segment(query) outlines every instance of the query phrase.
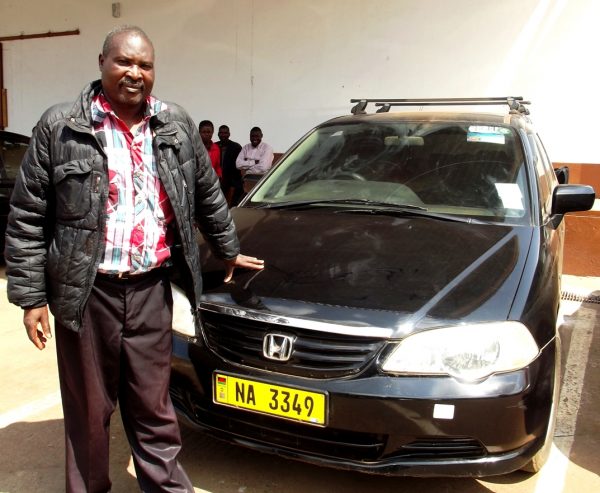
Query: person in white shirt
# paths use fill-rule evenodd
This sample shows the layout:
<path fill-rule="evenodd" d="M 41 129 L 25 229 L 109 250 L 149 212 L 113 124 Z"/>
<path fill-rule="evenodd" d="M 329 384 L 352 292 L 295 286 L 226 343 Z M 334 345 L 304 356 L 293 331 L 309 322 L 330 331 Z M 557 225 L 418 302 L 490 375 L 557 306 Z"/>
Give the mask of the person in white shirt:
<path fill-rule="evenodd" d="M 244 145 L 236 160 L 236 166 L 240 171 L 242 176 L 251 175 L 264 175 L 270 168 L 274 158 L 273 150 L 270 145 L 262 141 L 263 133 L 259 127 L 253 127 L 250 132 L 250 143 Z"/>

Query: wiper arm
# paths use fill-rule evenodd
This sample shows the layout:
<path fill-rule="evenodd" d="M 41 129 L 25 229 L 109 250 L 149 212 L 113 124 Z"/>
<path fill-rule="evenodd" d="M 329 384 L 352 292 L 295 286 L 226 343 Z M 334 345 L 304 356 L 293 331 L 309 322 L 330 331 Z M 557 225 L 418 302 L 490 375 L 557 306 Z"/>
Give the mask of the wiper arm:
<path fill-rule="evenodd" d="M 325 205 L 356 205 L 372 207 L 380 207 L 392 210 L 404 210 L 408 209 L 412 210 L 427 211 L 425 207 L 409 204 L 401 204 L 386 202 L 375 201 L 367 199 L 315 199 L 311 200 L 291 201 L 272 203 L 266 203 L 256 206 L 256 208 L 285 209 Z"/>
<path fill-rule="evenodd" d="M 424 208 L 413 208 L 398 206 L 399 207 L 387 208 L 382 208 L 360 209 L 353 208 L 351 209 L 337 210 L 336 213 L 349 214 L 347 213 L 362 214 L 380 215 L 407 216 L 417 216 L 437 220 L 473 224 L 488 224 L 484 221 L 478 220 L 471 217 L 431 212 Z"/>
<path fill-rule="evenodd" d="M 381 207 L 391 209 L 407 210 L 406 209 L 422 211 L 428 211 L 425 207 L 412 204 L 402 204 L 391 202 L 374 201 L 367 199 L 342 199 L 334 202 L 352 205 L 364 205 L 374 207 Z"/>
<path fill-rule="evenodd" d="M 268 203 L 263 203 L 259 205 L 255 206 L 255 208 L 262 209 L 280 209 L 300 207 L 313 205 L 314 204 L 318 204 L 324 201 L 312 200 L 303 200 L 301 201 L 288 201 L 272 203 L 266 202 Z"/>

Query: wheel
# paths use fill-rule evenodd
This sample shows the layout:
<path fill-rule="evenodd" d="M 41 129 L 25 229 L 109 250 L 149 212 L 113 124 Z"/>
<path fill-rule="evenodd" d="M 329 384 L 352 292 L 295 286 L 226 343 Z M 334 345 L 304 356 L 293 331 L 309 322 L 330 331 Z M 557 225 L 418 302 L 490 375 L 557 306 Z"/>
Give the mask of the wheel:
<path fill-rule="evenodd" d="M 556 417 L 560 394 L 561 380 L 561 344 L 560 339 L 557 334 L 556 341 L 556 358 L 552 402 L 552 406 L 549 419 L 549 423 L 544 443 L 540 449 L 527 464 L 520 469 L 525 472 L 534 473 L 539 472 L 546 462 L 550 454 L 553 442 L 554 434 L 556 426 Z"/>

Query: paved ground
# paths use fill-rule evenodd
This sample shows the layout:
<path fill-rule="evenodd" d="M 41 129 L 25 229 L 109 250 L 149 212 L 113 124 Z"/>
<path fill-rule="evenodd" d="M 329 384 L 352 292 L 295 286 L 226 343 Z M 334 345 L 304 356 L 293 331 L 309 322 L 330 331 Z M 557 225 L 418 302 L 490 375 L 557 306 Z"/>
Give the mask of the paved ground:
<path fill-rule="evenodd" d="M 197 432 L 184 429 L 184 450 L 181 459 L 198 492 L 214 493 L 265 493 L 336 492 L 355 493 L 368 491 L 406 493 L 410 492 L 479 493 L 490 492 L 531 493 L 593 492 L 600 491 L 600 415 L 597 411 L 600 401 L 600 304 L 580 301 L 587 298 L 597 302 L 600 295 L 600 278 L 563 278 L 563 291 L 569 294 L 563 303 L 561 333 L 563 340 L 564 382 L 554 447 L 548 463 L 540 474 L 531 476 L 520 472 L 484 480 L 391 478 L 329 470 L 254 452 L 217 441 Z M 21 311 L 6 302 L 4 273 L 0 268 L 0 377 L 3 384 L 0 389 L 0 493 L 26 493 L 33 492 L 56 493 L 64 491 L 63 428 L 53 340 L 45 350 L 40 352 L 27 340 L 21 321 Z M 129 461 L 129 453 L 118 416 L 112 421 L 111 469 L 114 486 L 113 493 L 138 491 Z"/>

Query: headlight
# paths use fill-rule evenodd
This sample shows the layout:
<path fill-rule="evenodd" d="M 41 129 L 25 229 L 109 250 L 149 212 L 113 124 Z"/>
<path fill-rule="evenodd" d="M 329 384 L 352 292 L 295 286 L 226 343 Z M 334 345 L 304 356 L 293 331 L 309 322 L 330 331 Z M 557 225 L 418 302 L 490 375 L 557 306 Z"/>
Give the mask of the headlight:
<path fill-rule="evenodd" d="M 171 284 L 173 300 L 173 316 L 172 327 L 174 331 L 186 336 L 193 337 L 196 335 L 194 319 L 190 303 L 184 292 L 179 288 L 173 284 Z"/>
<path fill-rule="evenodd" d="M 534 360 L 539 353 L 539 349 L 530 332 L 525 326 L 517 322 L 497 322 L 439 328 L 414 334 L 401 341 L 383 362 L 382 370 L 391 373 L 431 375 L 448 374 L 460 380 L 472 382 L 481 380 L 495 373 L 515 370 L 525 367 Z"/>

